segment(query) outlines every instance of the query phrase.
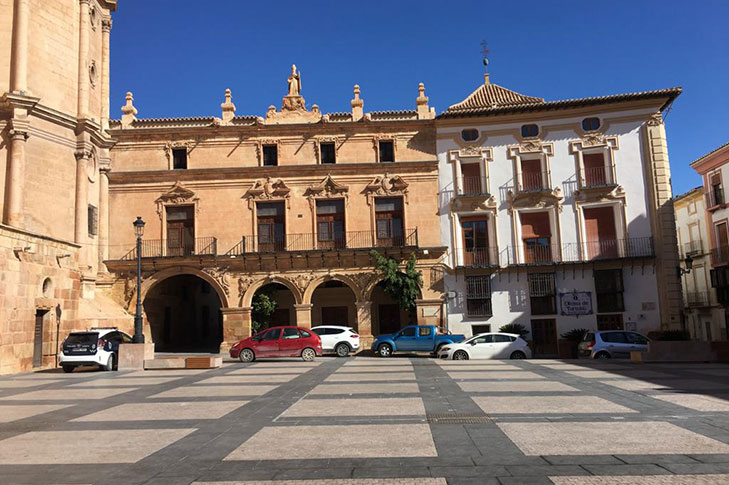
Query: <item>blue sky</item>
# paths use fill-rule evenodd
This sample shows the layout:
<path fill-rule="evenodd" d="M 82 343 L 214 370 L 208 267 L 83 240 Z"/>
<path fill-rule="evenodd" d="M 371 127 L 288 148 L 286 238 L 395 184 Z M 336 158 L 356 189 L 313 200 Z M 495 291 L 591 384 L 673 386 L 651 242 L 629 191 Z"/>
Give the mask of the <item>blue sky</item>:
<path fill-rule="evenodd" d="M 140 117 L 219 116 L 224 89 L 231 87 L 238 114 L 264 115 L 269 104 L 280 105 L 291 63 L 296 63 L 302 73 L 303 94 L 309 107 L 316 102 L 323 112 L 348 111 L 354 83 L 360 84 L 366 111 L 389 109 L 413 109 L 419 81 L 425 83 L 430 103 L 439 112 L 464 98 L 482 82 L 481 40 L 489 41 L 491 81 L 522 93 L 551 100 L 648 90 L 680 85 L 685 89 L 666 118 L 675 194 L 681 193 L 701 183 L 688 163 L 729 139 L 729 27 L 729 1 L 723 0 L 613 0 L 608 2 L 562 1 L 466 1 L 402 0 L 346 2 L 342 1 L 156 0 L 120 0 L 112 28 L 111 115 L 118 119 L 126 90 L 133 91 Z"/>

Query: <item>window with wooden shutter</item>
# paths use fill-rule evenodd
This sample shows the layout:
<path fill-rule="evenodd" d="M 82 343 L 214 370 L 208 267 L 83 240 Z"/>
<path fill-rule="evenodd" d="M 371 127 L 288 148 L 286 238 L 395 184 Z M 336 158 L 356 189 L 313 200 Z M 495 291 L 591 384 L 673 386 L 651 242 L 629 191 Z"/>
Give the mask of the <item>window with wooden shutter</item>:
<path fill-rule="evenodd" d="M 88 207 L 88 234 L 94 236 L 98 234 L 98 209 L 96 206 L 89 204 Z"/>

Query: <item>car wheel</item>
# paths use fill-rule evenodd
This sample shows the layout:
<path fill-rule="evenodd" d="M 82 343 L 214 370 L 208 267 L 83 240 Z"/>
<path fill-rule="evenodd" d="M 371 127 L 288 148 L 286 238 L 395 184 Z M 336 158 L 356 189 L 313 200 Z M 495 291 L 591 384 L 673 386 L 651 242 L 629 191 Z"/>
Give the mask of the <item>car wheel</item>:
<path fill-rule="evenodd" d="M 62 365 L 62 368 L 65 373 L 69 373 L 73 372 L 75 366 L 71 365 Z"/>
<path fill-rule="evenodd" d="M 247 348 L 240 351 L 239 356 L 239 360 L 244 363 L 251 362 L 255 360 L 255 356 L 254 352 L 250 349 Z"/>
<path fill-rule="evenodd" d="M 467 352 L 466 352 L 462 350 L 457 350 L 453 355 L 453 360 L 469 360 L 469 356 L 468 356 Z"/>
<path fill-rule="evenodd" d="M 526 358 L 526 356 L 524 352 L 520 351 L 515 351 L 511 353 L 510 358 L 510 359 L 515 360 L 527 359 Z"/>
<path fill-rule="evenodd" d="M 390 357 L 392 354 L 392 346 L 389 344 L 381 344 L 378 348 L 378 355 L 381 357 Z"/>
<path fill-rule="evenodd" d="M 600 352 L 599 352 L 593 357 L 596 359 L 610 359 L 611 357 L 609 353 L 602 351 Z"/>
<path fill-rule="evenodd" d="M 102 370 L 107 371 L 112 371 L 114 367 L 114 354 L 111 354 L 107 360 L 106 364 L 102 365 Z"/>
<path fill-rule="evenodd" d="M 306 348 L 301 351 L 301 356 L 304 361 L 309 362 L 314 361 L 316 354 L 315 350 L 311 348 Z"/>
<path fill-rule="evenodd" d="M 339 343 L 335 348 L 335 352 L 338 357 L 347 357 L 350 352 L 350 347 L 345 343 Z"/>

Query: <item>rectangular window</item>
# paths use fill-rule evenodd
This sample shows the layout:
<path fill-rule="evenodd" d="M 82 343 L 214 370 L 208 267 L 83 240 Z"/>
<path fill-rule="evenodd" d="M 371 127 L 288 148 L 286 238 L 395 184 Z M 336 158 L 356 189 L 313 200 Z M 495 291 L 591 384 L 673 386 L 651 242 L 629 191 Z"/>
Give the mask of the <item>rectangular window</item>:
<path fill-rule="evenodd" d="M 556 304 L 556 286 L 554 273 L 529 273 L 528 278 L 529 292 L 532 315 L 552 315 L 557 313 Z"/>
<path fill-rule="evenodd" d="M 259 202 L 256 207 L 257 213 L 258 250 L 263 252 L 274 251 L 281 251 L 286 250 L 285 219 L 285 210 L 283 202 Z"/>
<path fill-rule="evenodd" d="M 520 213 L 524 258 L 524 263 L 552 262 L 551 231 L 549 213 L 545 212 L 528 212 L 524 213 Z"/>
<path fill-rule="evenodd" d="M 522 159 L 521 164 L 522 190 L 527 191 L 537 191 L 544 188 L 544 183 L 540 159 Z"/>
<path fill-rule="evenodd" d="M 485 185 L 481 174 L 480 163 L 461 163 L 461 170 L 462 178 L 460 186 L 460 195 L 473 195 L 485 193 L 484 187 Z"/>
<path fill-rule="evenodd" d="M 492 316 L 490 276 L 486 275 L 480 276 L 466 276 L 466 306 L 467 316 L 472 317 Z"/>
<path fill-rule="evenodd" d="M 593 275 L 594 279 L 597 303 L 597 311 L 600 313 L 613 312 L 620 312 L 624 311 L 623 286 L 622 269 L 611 269 L 609 270 L 594 270 Z"/>
<path fill-rule="evenodd" d="M 710 194 L 710 201 L 709 206 L 711 207 L 723 204 L 724 202 L 722 182 L 720 172 L 715 172 L 717 173 L 712 174 L 710 178 L 711 191 Z"/>
<path fill-rule="evenodd" d="M 342 248 L 346 246 L 345 233 L 344 206 L 344 200 L 340 199 L 332 200 L 316 200 L 316 207 L 317 229 L 317 248 L 321 249 Z"/>
<path fill-rule="evenodd" d="M 320 145 L 321 164 L 336 164 L 336 155 L 335 144 L 330 142 L 322 143 Z"/>
<path fill-rule="evenodd" d="M 584 176 L 584 182 L 586 187 L 594 187 L 607 185 L 608 179 L 607 168 L 605 164 L 603 153 L 583 154 Z"/>
<path fill-rule="evenodd" d="M 464 266 L 487 266 L 490 262 L 488 247 L 488 225 L 486 219 L 476 218 L 468 218 L 461 221 L 463 236 L 464 260 L 463 262 Z"/>
<path fill-rule="evenodd" d="M 172 148 L 173 160 L 173 169 L 178 170 L 187 169 L 187 148 Z"/>
<path fill-rule="evenodd" d="M 381 140 L 379 143 L 379 162 L 384 163 L 390 163 L 395 161 L 394 150 L 394 142 L 390 140 L 390 141 Z"/>
<path fill-rule="evenodd" d="M 472 335 L 477 335 L 483 333 L 487 333 L 491 332 L 491 325 L 486 324 L 488 325 L 472 325 Z"/>
<path fill-rule="evenodd" d="M 88 235 L 94 236 L 98 234 L 98 209 L 96 206 L 89 204 L 88 207 Z"/>
<path fill-rule="evenodd" d="M 277 145 L 263 145 L 263 166 L 278 166 L 278 160 Z"/>
<path fill-rule="evenodd" d="M 403 203 L 402 198 L 375 198 L 376 233 L 378 246 L 383 246 L 398 247 L 403 245 L 403 235 L 404 231 L 403 222 Z"/>

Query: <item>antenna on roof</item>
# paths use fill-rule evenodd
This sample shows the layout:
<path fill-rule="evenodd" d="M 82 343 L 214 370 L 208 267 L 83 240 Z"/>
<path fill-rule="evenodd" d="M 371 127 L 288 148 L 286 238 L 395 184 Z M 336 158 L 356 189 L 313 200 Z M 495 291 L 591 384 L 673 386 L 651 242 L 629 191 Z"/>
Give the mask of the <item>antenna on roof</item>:
<path fill-rule="evenodd" d="M 483 64 L 487 71 L 484 74 L 484 83 L 489 85 L 488 63 L 489 63 L 488 56 L 490 52 L 488 48 L 488 44 L 486 40 L 481 40 L 481 46 L 482 60 Z"/>

